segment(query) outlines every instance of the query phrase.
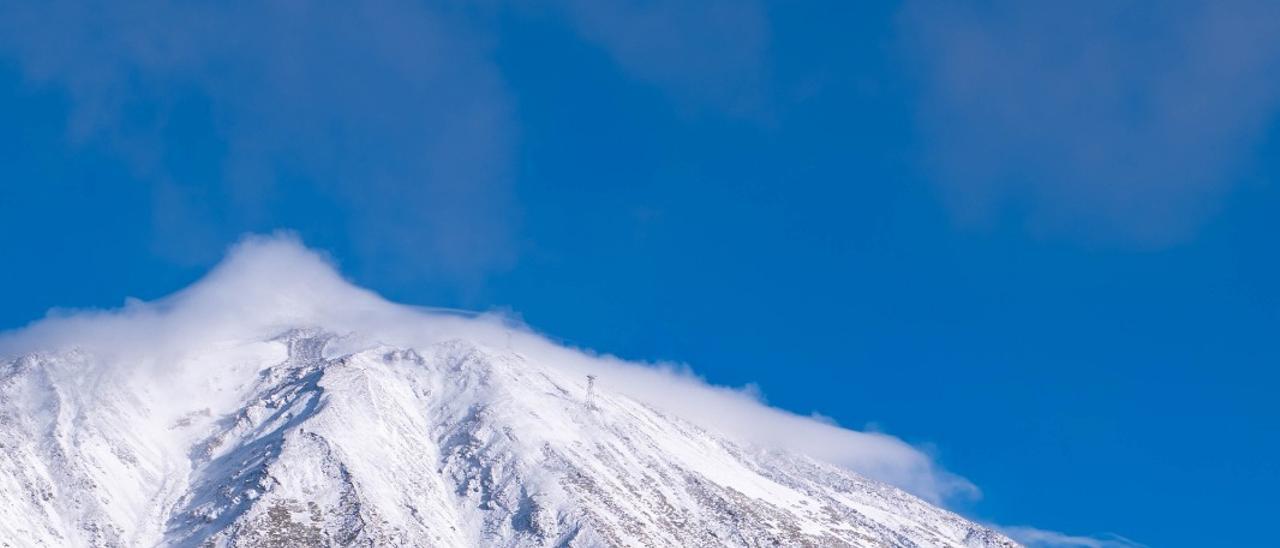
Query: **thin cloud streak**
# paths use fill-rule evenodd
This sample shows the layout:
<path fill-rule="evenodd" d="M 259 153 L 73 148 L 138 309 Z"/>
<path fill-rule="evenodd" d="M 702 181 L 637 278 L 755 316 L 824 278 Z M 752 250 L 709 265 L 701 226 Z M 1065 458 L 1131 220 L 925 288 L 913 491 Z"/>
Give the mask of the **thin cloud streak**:
<path fill-rule="evenodd" d="M 1054 531 L 1024 526 L 996 527 L 1010 537 L 1030 548 L 1147 548 L 1147 546 L 1117 535 L 1089 536 L 1071 535 Z"/>

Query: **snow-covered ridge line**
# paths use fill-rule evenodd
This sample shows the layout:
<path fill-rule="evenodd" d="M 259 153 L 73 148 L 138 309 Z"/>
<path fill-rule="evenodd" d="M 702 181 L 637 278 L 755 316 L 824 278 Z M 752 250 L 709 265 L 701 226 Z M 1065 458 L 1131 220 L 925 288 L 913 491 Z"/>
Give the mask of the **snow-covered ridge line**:
<path fill-rule="evenodd" d="M 896 489 L 802 456 L 738 444 L 602 386 L 593 409 L 583 405 L 584 379 L 515 352 L 453 339 L 416 349 L 376 345 L 348 353 L 331 351 L 351 343 L 328 332 L 305 329 L 205 358 L 230 363 L 200 383 L 215 398 L 155 406 L 160 388 L 139 379 L 97 379 L 88 393 L 81 373 L 93 358 L 81 352 L 35 355 L 6 363 L 0 378 L 0 536 L 39 546 L 91 545 L 258 546 L 296 545 L 577 546 L 775 545 L 860 546 L 1013 546 L 1010 540 Z"/>

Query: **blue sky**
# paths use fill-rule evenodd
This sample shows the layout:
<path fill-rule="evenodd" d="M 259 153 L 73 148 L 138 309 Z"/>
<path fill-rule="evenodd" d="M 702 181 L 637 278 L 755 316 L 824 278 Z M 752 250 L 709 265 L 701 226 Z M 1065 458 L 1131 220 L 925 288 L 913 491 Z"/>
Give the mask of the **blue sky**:
<path fill-rule="evenodd" d="M 11 3 L 0 11 L 0 328 L 18 328 L 54 307 L 102 307 L 165 295 L 192 282 L 245 233 L 289 229 L 332 256 L 357 283 L 404 302 L 507 312 L 568 342 L 630 358 L 685 362 L 717 385 L 757 385 L 770 403 L 799 413 L 817 412 L 849 427 L 880 429 L 931 449 L 945 467 L 977 484 L 984 496 L 951 505 L 980 520 L 1087 536 L 1057 545 L 1116 545 L 1115 534 L 1152 546 L 1258 545 L 1280 487 L 1280 414 L 1272 398 L 1278 383 L 1280 175 L 1280 7 L 1264 2 L 1077 3 L 1065 8 L 1003 1 L 961 5 L 915 1 L 882 4 L 558 0 L 540 4 L 392 2 L 345 11 L 298 2 L 269 2 L 230 9 L 216 3 Z"/>

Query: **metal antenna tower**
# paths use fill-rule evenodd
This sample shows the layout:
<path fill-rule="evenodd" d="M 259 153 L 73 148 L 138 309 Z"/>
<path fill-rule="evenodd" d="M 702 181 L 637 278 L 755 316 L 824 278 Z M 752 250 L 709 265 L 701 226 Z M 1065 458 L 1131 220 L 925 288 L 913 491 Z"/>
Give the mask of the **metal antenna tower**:
<path fill-rule="evenodd" d="M 594 375 L 587 375 L 587 387 L 585 399 L 585 404 L 587 408 L 592 410 L 597 409 L 594 399 L 594 384 L 597 377 Z"/>

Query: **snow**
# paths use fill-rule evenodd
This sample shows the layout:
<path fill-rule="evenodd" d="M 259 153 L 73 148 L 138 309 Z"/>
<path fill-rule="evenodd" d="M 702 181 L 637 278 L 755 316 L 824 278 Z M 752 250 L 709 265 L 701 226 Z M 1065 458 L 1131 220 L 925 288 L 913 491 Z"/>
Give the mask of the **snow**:
<path fill-rule="evenodd" d="M 333 333 L 302 328 L 268 340 L 227 347 L 180 364 L 184 372 L 152 380 L 85 376 L 93 357 L 80 352 L 34 355 L 7 363 L 0 381 L 0 538 L 22 539 L 24 545 L 269 545 L 274 542 L 346 544 L 472 546 L 759 544 L 765 542 L 830 545 L 1011 546 L 1013 542 L 901 491 L 811 459 L 734 442 L 626 396 L 600 382 L 596 408 L 584 406 L 585 382 L 575 374 L 499 349 L 455 339 L 412 350 L 380 345 L 357 349 L 344 342 L 341 354 L 327 350 Z M 173 384 L 176 378 L 194 384 L 194 389 Z"/>

